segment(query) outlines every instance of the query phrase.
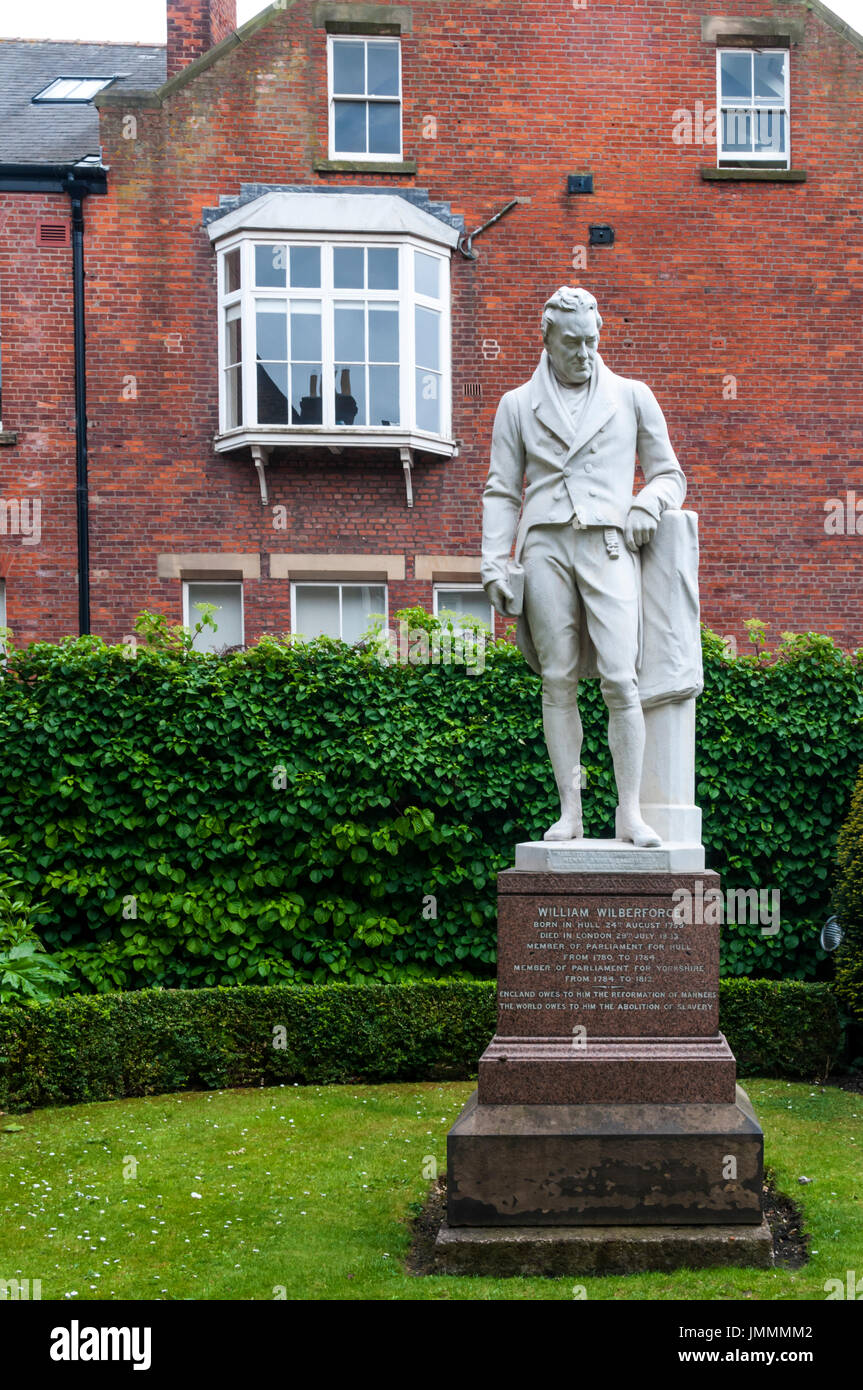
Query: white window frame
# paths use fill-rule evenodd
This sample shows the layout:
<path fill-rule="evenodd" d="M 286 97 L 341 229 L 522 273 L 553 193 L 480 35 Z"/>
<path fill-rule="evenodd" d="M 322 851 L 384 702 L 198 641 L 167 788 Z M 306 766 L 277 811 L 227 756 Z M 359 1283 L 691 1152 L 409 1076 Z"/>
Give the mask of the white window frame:
<path fill-rule="evenodd" d="M 182 580 L 182 599 L 183 625 L 191 635 L 196 620 L 192 621 L 189 597 L 189 589 L 191 585 L 197 588 L 223 588 L 228 585 L 239 589 L 240 601 L 240 644 L 245 644 L 244 584 L 242 580 Z"/>
<path fill-rule="evenodd" d="M 435 582 L 433 586 L 433 608 L 434 616 L 439 616 L 441 609 L 447 609 L 447 602 L 440 603 L 440 596 L 444 596 L 448 593 L 470 591 L 484 594 L 483 584 L 467 582 L 460 583 L 454 582 Z M 492 603 L 487 599 L 489 611 L 488 624 L 493 635 L 495 630 L 494 619 L 494 609 Z"/>
<path fill-rule="evenodd" d="M 62 76 L 54 79 L 30 99 L 34 103 L 51 102 L 71 104 L 90 104 L 95 96 L 110 85 L 116 80 L 116 76 L 88 76 L 79 74 L 72 76 Z M 86 96 L 64 95 L 53 95 L 52 91 L 61 84 L 69 82 L 91 86 L 95 83 L 101 84 Z"/>
<path fill-rule="evenodd" d="M 339 591 L 339 640 L 343 640 L 343 590 L 347 588 L 359 588 L 382 587 L 384 591 L 384 603 L 383 608 L 384 626 L 387 626 L 389 618 L 389 587 L 387 581 L 374 579 L 362 580 L 344 580 L 333 578 L 316 580 L 291 580 L 291 635 L 308 636 L 298 631 L 297 614 L 297 587 L 308 588 L 337 587 Z"/>
<path fill-rule="evenodd" d="M 742 164 L 761 163 L 774 167 L 791 168 L 790 60 L 790 50 L 786 48 L 728 47 L 718 46 L 716 52 L 716 127 L 717 167 L 738 167 Z M 785 151 L 772 150 L 747 152 L 738 150 L 726 151 L 723 147 L 723 114 L 721 68 L 722 56 L 729 53 L 749 53 L 754 79 L 754 54 L 769 55 L 781 55 L 784 60 L 784 105 L 764 102 L 756 103 L 753 84 L 753 102 L 751 106 L 734 107 L 728 104 L 725 109 L 749 113 L 753 123 L 753 136 L 755 113 L 762 111 L 785 114 Z"/>
<path fill-rule="evenodd" d="M 220 431 L 216 441 L 216 450 L 233 449 L 244 443 L 283 444 L 346 443 L 405 446 L 450 456 L 456 451 L 452 435 L 452 375 L 450 255 L 446 247 L 406 232 L 395 235 L 376 233 L 237 231 L 220 242 L 217 255 L 219 334 L 218 370 Z M 287 303 L 294 298 L 322 303 L 322 371 L 323 421 L 320 426 L 256 423 L 255 299 L 271 298 Z M 400 425 L 336 425 L 334 415 L 334 398 L 330 388 L 334 368 L 333 315 L 335 300 L 399 301 L 399 343 Z M 440 315 L 440 428 L 436 433 L 417 427 L 414 311 L 417 306 L 431 309 Z M 275 243 L 287 246 L 314 245 L 321 247 L 321 287 L 317 289 L 254 287 L 254 246 Z M 339 245 L 397 248 L 399 256 L 399 286 L 398 290 L 336 289 L 333 283 L 333 250 Z M 227 412 L 227 310 L 239 303 L 241 307 L 243 425 L 229 426 Z M 440 294 L 437 300 L 416 292 L 414 253 L 418 251 L 439 262 Z M 240 290 L 227 293 L 225 289 L 225 256 L 240 248 Z"/>
<path fill-rule="evenodd" d="M 332 160 L 373 163 L 384 162 L 399 163 L 403 161 L 403 86 L 401 40 L 396 37 L 383 37 L 359 34 L 332 35 L 328 36 L 327 49 L 328 142 L 328 157 Z M 334 45 L 340 42 L 363 42 L 366 46 L 366 71 L 367 67 L 367 50 L 369 45 L 395 47 L 398 54 L 398 94 L 379 96 L 364 94 L 355 96 L 353 100 L 365 102 L 367 111 L 369 104 L 388 103 L 397 103 L 399 110 L 399 152 L 381 153 L 338 150 L 335 143 L 335 105 L 337 101 L 347 101 L 353 99 L 347 94 L 334 94 Z M 368 140 L 368 118 L 366 132 Z"/>

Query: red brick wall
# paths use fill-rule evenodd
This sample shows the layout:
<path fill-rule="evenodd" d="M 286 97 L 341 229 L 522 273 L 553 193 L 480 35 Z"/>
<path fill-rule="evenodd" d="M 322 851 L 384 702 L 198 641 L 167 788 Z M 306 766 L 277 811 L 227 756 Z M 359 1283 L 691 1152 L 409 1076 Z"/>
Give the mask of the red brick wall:
<path fill-rule="evenodd" d="M 582 283 L 597 295 L 605 321 L 600 351 L 613 370 L 648 381 L 662 404 L 701 519 L 703 610 L 710 626 L 741 638 L 746 617 L 764 618 L 774 638 L 784 629 L 829 631 L 846 645 L 863 642 L 860 596 L 863 536 L 825 534 L 823 501 L 855 487 L 863 498 L 860 222 L 861 54 L 803 5 L 781 5 L 778 16 L 803 20 L 806 38 L 791 50 L 793 164 L 808 171 L 806 184 L 705 183 L 698 167 L 715 164 L 715 148 L 674 143 L 674 110 L 715 103 L 715 46 L 700 39 L 700 7 L 690 3 L 590 4 L 578 10 L 567 0 L 526 6 L 518 0 L 415 0 L 412 32 L 403 36 L 405 157 L 418 160 L 417 176 L 315 174 L 312 161 L 326 156 L 326 34 L 311 24 L 312 4 L 301 0 L 155 108 L 111 105 L 102 109 L 103 156 L 111 168 L 109 196 L 88 205 L 88 314 L 94 631 L 120 638 L 144 605 L 180 617 L 180 582 L 156 579 L 158 552 L 261 551 L 264 578 L 245 582 L 246 638 L 289 627 L 289 583 L 267 578 L 272 551 L 404 552 L 410 578 L 390 587 L 391 610 L 411 601 L 431 602 L 430 585 L 413 581 L 413 554 L 477 554 L 490 427 L 499 395 L 531 374 L 540 351 L 539 318 L 542 302 L 562 283 Z M 284 451 L 269 468 L 271 504 L 287 506 L 288 530 L 273 530 L 250 460 L 216 455 L 217 391 L 214 257 L 201 222 L 201 211 L 247 183 L 323 182 L 426 187 L 476 227 L 515 196 L 531 198 L 477 240 L 478 261 L 453 257 L 454 411 L 461 453 L 452 461 L 417 458 L 413 511 L 406 509 L 401 469 L 394 455 Z M 617 243 L 589 250 L 586 270 L 572 269 L 572 247 L 586 245 L 591 222 L 611 222 Z M 566 196 L 566 174 L 593 172 L 595 196 Z M 734 13 L 768 16 L 772 6 L 747 0 Z M 481 401 L 462 399 L 464 382 L 482 383 Z M 437 139 L 422 138 L 423 117 L 437 117 Z M 722 399 L 727 375 L 737 379 L 737 399 Z M 124 378 L 135 377 L 136 398 L 124 398 Z M 497 358 L 482 353 L 489 338 L 501 346 Z"/>
<path fill-rule="evenodd" d="M 167 0 L 167 77 L 171 77 L 185 66 L 217 44 L 236 27 L 236 0 Z"/>
<path fill-rule="evenodd" d="M 69 199 L 62 195 L 0 194 L 0 325 L 2 329 L 2 429 L 18 435 L 16 444 L 0 445 L 0 498 L 27 500 L 41 502 L 41 537 L 0 533 L 0 576 L 6 581 L 7 621 L 19 646 L 37 638 L 55 640 L 78 630 L 74 384 L 71 247 L 37 247 L 38 221 L 70 222 Z"/>

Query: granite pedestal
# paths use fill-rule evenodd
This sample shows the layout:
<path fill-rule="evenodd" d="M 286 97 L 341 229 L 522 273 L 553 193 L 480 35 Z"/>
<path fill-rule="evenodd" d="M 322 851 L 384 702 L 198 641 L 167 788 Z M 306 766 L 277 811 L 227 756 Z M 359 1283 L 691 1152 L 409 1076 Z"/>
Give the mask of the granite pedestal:
<path fill-rule="evenodd" d="M 479 1061 L 477 1089 L 448 1135 L 448 1215 L 435 1251 L 440 1268 L 457 1272 L 519 1273 L 520 1250 L 526 1272 L 588 1272 L 605 1267 L 586 1228 L 615 1229 L 613 1266 L 639 1269 L 698 1263 L 765 1265 L 772 1263 L 772 1241 L 762 1213 L 763 1135 L 745 1093 L 737 1086 L 734 1057 L 718 1026 L 719 926 L 677 919 L 688 901 L 697 919 L 699 900 L 719 886 L 718 875 L 699 866 L 700 845 L 667 845 L 646 851 L 612 841 L 518 846 L 515 868 L 498 876 L 498 1023 L 496 1035 Z"/>

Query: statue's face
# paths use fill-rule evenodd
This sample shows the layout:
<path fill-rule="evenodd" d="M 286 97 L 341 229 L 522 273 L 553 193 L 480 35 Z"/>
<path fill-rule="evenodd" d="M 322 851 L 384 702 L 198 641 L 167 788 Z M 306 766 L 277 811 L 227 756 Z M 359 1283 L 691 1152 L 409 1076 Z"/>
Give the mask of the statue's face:
<path fill-rule="evenodd" d="M 589 380 L 594 368 L 599 340 L 599 334 L 594 313 L 589 309 L 580 310 L 556 311 L 547 327 L 545 345 L 554 370 L 560 380 L 572 384 L 580 384 Z"/>

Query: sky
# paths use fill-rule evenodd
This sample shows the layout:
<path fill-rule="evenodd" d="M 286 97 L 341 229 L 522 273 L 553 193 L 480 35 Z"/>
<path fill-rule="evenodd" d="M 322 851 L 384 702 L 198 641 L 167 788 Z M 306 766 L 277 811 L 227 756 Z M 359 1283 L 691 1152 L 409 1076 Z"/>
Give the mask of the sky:
<path fill-rule="evenodd" d="M 165 42 L 165 0 L 137 0 L 132 4 L 118 4 L 116 0 L 29 0 L 21 13 L 14 5 L 4 5 L 0 20 L 0 36 L 7 37 L 154 43 Z M 833 0 L 829 7 L 863 34 L 863 0 Z M 238 22 L 243 23 L 267 6 L 260 0 L 238 0 Z"/>

